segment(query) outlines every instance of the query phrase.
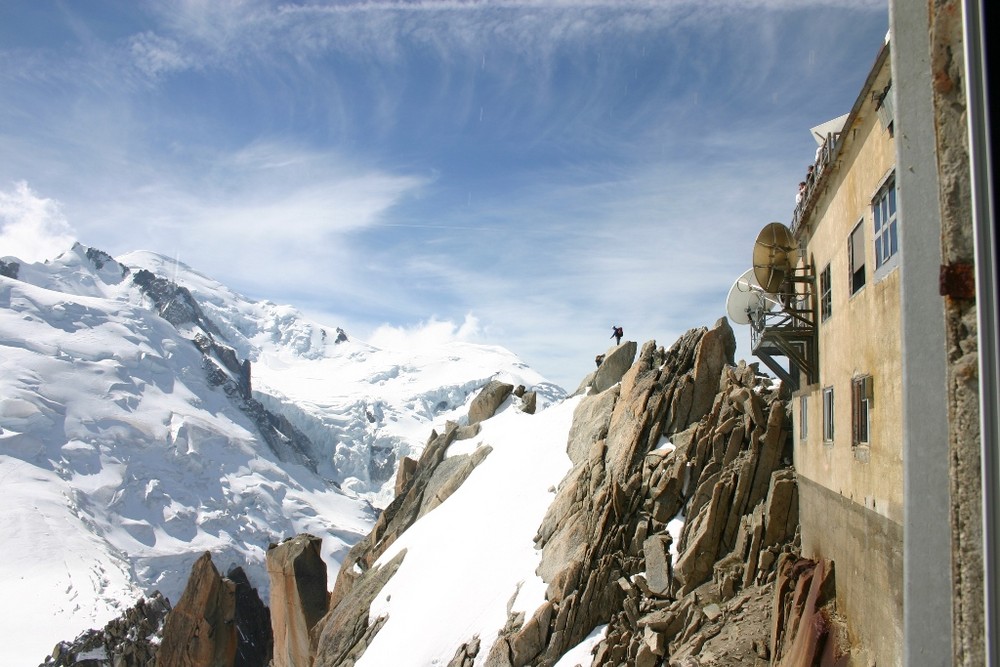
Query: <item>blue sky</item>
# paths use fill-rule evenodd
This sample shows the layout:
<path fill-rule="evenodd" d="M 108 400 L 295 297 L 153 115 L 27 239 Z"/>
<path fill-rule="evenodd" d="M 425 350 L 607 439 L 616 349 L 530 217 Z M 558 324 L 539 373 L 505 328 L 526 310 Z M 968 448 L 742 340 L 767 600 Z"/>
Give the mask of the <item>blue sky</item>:
<path fill-rule="evenodd" d="M 252 297 L 295 305 L 316 319 L 373 342 L 457 338 L 505 345 L 546 376 L 572 390 L 609 344 L 612 324 L 623 325 L 628 339 L 669 344 L 690 327 L 710 325 L 723 315 L 728 287 L 749 267 L 752 243 L 766 222 L 790 220 L 797 186 L 816 150 L 808 128 L 849 111 L 887 32 L 887 3 L 867 0 L 645 0 L 278 2 L 207 0 L 38 2 L 0 4 L 0 254 L 31 260 L 56 254 L 77 239 L 116 255 L 141 248 L 168 254 Z M 749 357 L 747 328 L 739 326 L 740 356 Z"/>

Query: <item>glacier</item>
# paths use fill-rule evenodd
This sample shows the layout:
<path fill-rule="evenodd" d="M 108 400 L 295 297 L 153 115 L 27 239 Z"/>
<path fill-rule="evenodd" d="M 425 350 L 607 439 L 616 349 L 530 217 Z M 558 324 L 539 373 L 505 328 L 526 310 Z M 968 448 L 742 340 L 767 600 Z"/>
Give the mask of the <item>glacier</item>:
<path fill-rule="evenodd" d="M 7 600 L 0 621 L 15 641 L 0 645 L 1 664 L 37 664 L 56 642 L 105 623 L 145 592 L 157 589 L 173 600 L 180 594 L 192 562 L 207 549 L 222 569 L 242 565 L 266 601 L 268 584 L 263 565 L 267 545 L 302 531 L 323 537 L 324 558 L 334 572 L 348 548 L 369 531 L 380 509 L 392 499 L 394 471 L 402 456 L 418 456 L 432 429 L 463 418 L 476 391 L 492 378 L 536 390 L 540 409 L 562 400 L 565 394 L 502 347 L 455 342 L 417 349 L 380 349 L 312 321 L 292 307 L 247 298 L 172 258 L 141 250 L 115 258 L 77 243 L 72 249 L 45 263 L 25 263 L 5 256 L 0 283 L 0 528 L 7 544 L 0 561 L 0 596 Z M 149 276 L 168 291 L 169 304 L 158 300 Z M 250 377 L 242 384 L 233 360 L 247 363 Z M 261 412 L 280 418 L 261 422 Z"/>

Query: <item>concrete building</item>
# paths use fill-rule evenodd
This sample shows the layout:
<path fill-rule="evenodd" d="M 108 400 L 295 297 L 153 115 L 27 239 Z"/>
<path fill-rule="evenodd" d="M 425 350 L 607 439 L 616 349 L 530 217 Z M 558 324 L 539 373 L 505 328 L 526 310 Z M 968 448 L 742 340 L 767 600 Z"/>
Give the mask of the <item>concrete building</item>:
<path fill-rule="evenodd" d="M 794 455 L 799 484 L 803 555 L 831 559 L 835 564 L 838 610 L 847 619 L 850 642 L 870 655 L 857 664 L 900 665 L 903 636 L 903 499 L 901 303 L 899 238 L 901 193 L 897 190 L 895 124 L 892 106 L 890 43 L 881 49 L 844 125 L 827 136 L 804 196 L 795 213 L 791 230 L 800 258 L 796 272 L 802 279 L 789 284 L 796 298 L 810 313 L 797 327 L 801 336 L 814 337 L 798 345 L 807 350 L 800 362 L 801 379 L 793 397 L 795 432 Z"/>
<path fill-rule="evenodd" d="M 758 282 L 776 295 L 774 310 L 751 317 L 755 353 L 793 388 L 794 454 L 799 483 L 803 555 L 835 562 L 838 613 L 846 618 L 854 665 L 979 665 L 1000 663 L 1000 575 L 1000 456 L 998 448 L 996 248 L 992 191 L 988 72 L 986 66 L 985 3 L 974 0 L 936 0 L 930 3 L 889 1 L 890 32 L 849 114 L 821 127 L 825 141 L 789 227 L 762 235 L 753 259 Z M 774 357 L 787 357 L 785 370 Z"/>

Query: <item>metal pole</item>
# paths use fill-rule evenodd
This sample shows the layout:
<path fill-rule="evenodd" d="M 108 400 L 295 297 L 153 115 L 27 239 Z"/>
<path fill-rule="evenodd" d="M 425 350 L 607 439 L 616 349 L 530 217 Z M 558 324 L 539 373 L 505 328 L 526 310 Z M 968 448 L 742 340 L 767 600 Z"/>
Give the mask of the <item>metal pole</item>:
<path fill-rule="evenodd" d="M 997 645 L 1000 635 L 1000 568 L 1000 507 L 1000 466 L 997 382 L 1000 371 L 998 363 L 996 238 L 993 225 L 994 213 L 991 172 L 991 153 L 985 29 L 983 0 L 964 0 L 963 35 L 965 50 L 971 196 L 976 266 L 976 292 L 980 386 L 979 400 L 983 487 L 983 520 L 985 633 L 987 665 L 1000 665 L 1000 650 Z"/>

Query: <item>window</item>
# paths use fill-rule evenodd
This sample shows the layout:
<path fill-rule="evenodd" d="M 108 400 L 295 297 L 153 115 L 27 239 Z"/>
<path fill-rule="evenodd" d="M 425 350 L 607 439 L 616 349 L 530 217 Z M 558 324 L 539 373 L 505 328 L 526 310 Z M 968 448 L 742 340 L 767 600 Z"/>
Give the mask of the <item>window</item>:
<path fill-rule="evenodd" d="M 820 294 L 821 322 L 826 320 L 832 315 L 832 292 L 831 271 L 829 263 L 823 270 L 820 275 Z"/>
<path fill-rule="evenodd" d="M 799 433 L 800 440 L 806 440 L 808 433 L 808 409 L 807 396 L 800 396 Z"/>
<path fill-rule="evenodd" d="M 823 400 L 823 435 L 824 441 L 832 443 L 834 436 L 834 394 L 833 387 L 827 387 L 822 390 Z"/>
<path fill-rule="evenodd" d="M 850 284 L 851 294 L 857 293 L 865 284 L 866 277 L 865 273 L 865 256 L 864 229 L 863 220 L 859 222 L 851 233 L 849 242 Z"/>
<path fill-rule="evenodd" d="M 852 379 L 852 446 L 869 445 L 869 436 L 870 430 L 869 413 L 872 396 L 872 376 L 859 376 Z"/>
<path fill-rule="evenodd" d="M 886 184 L 881 188 L 873 201 L 874 239 L 876 270 L 880 268 L 898 253 L 898 243 L 896 194 L 894 178 L 890 178 Z"/>

